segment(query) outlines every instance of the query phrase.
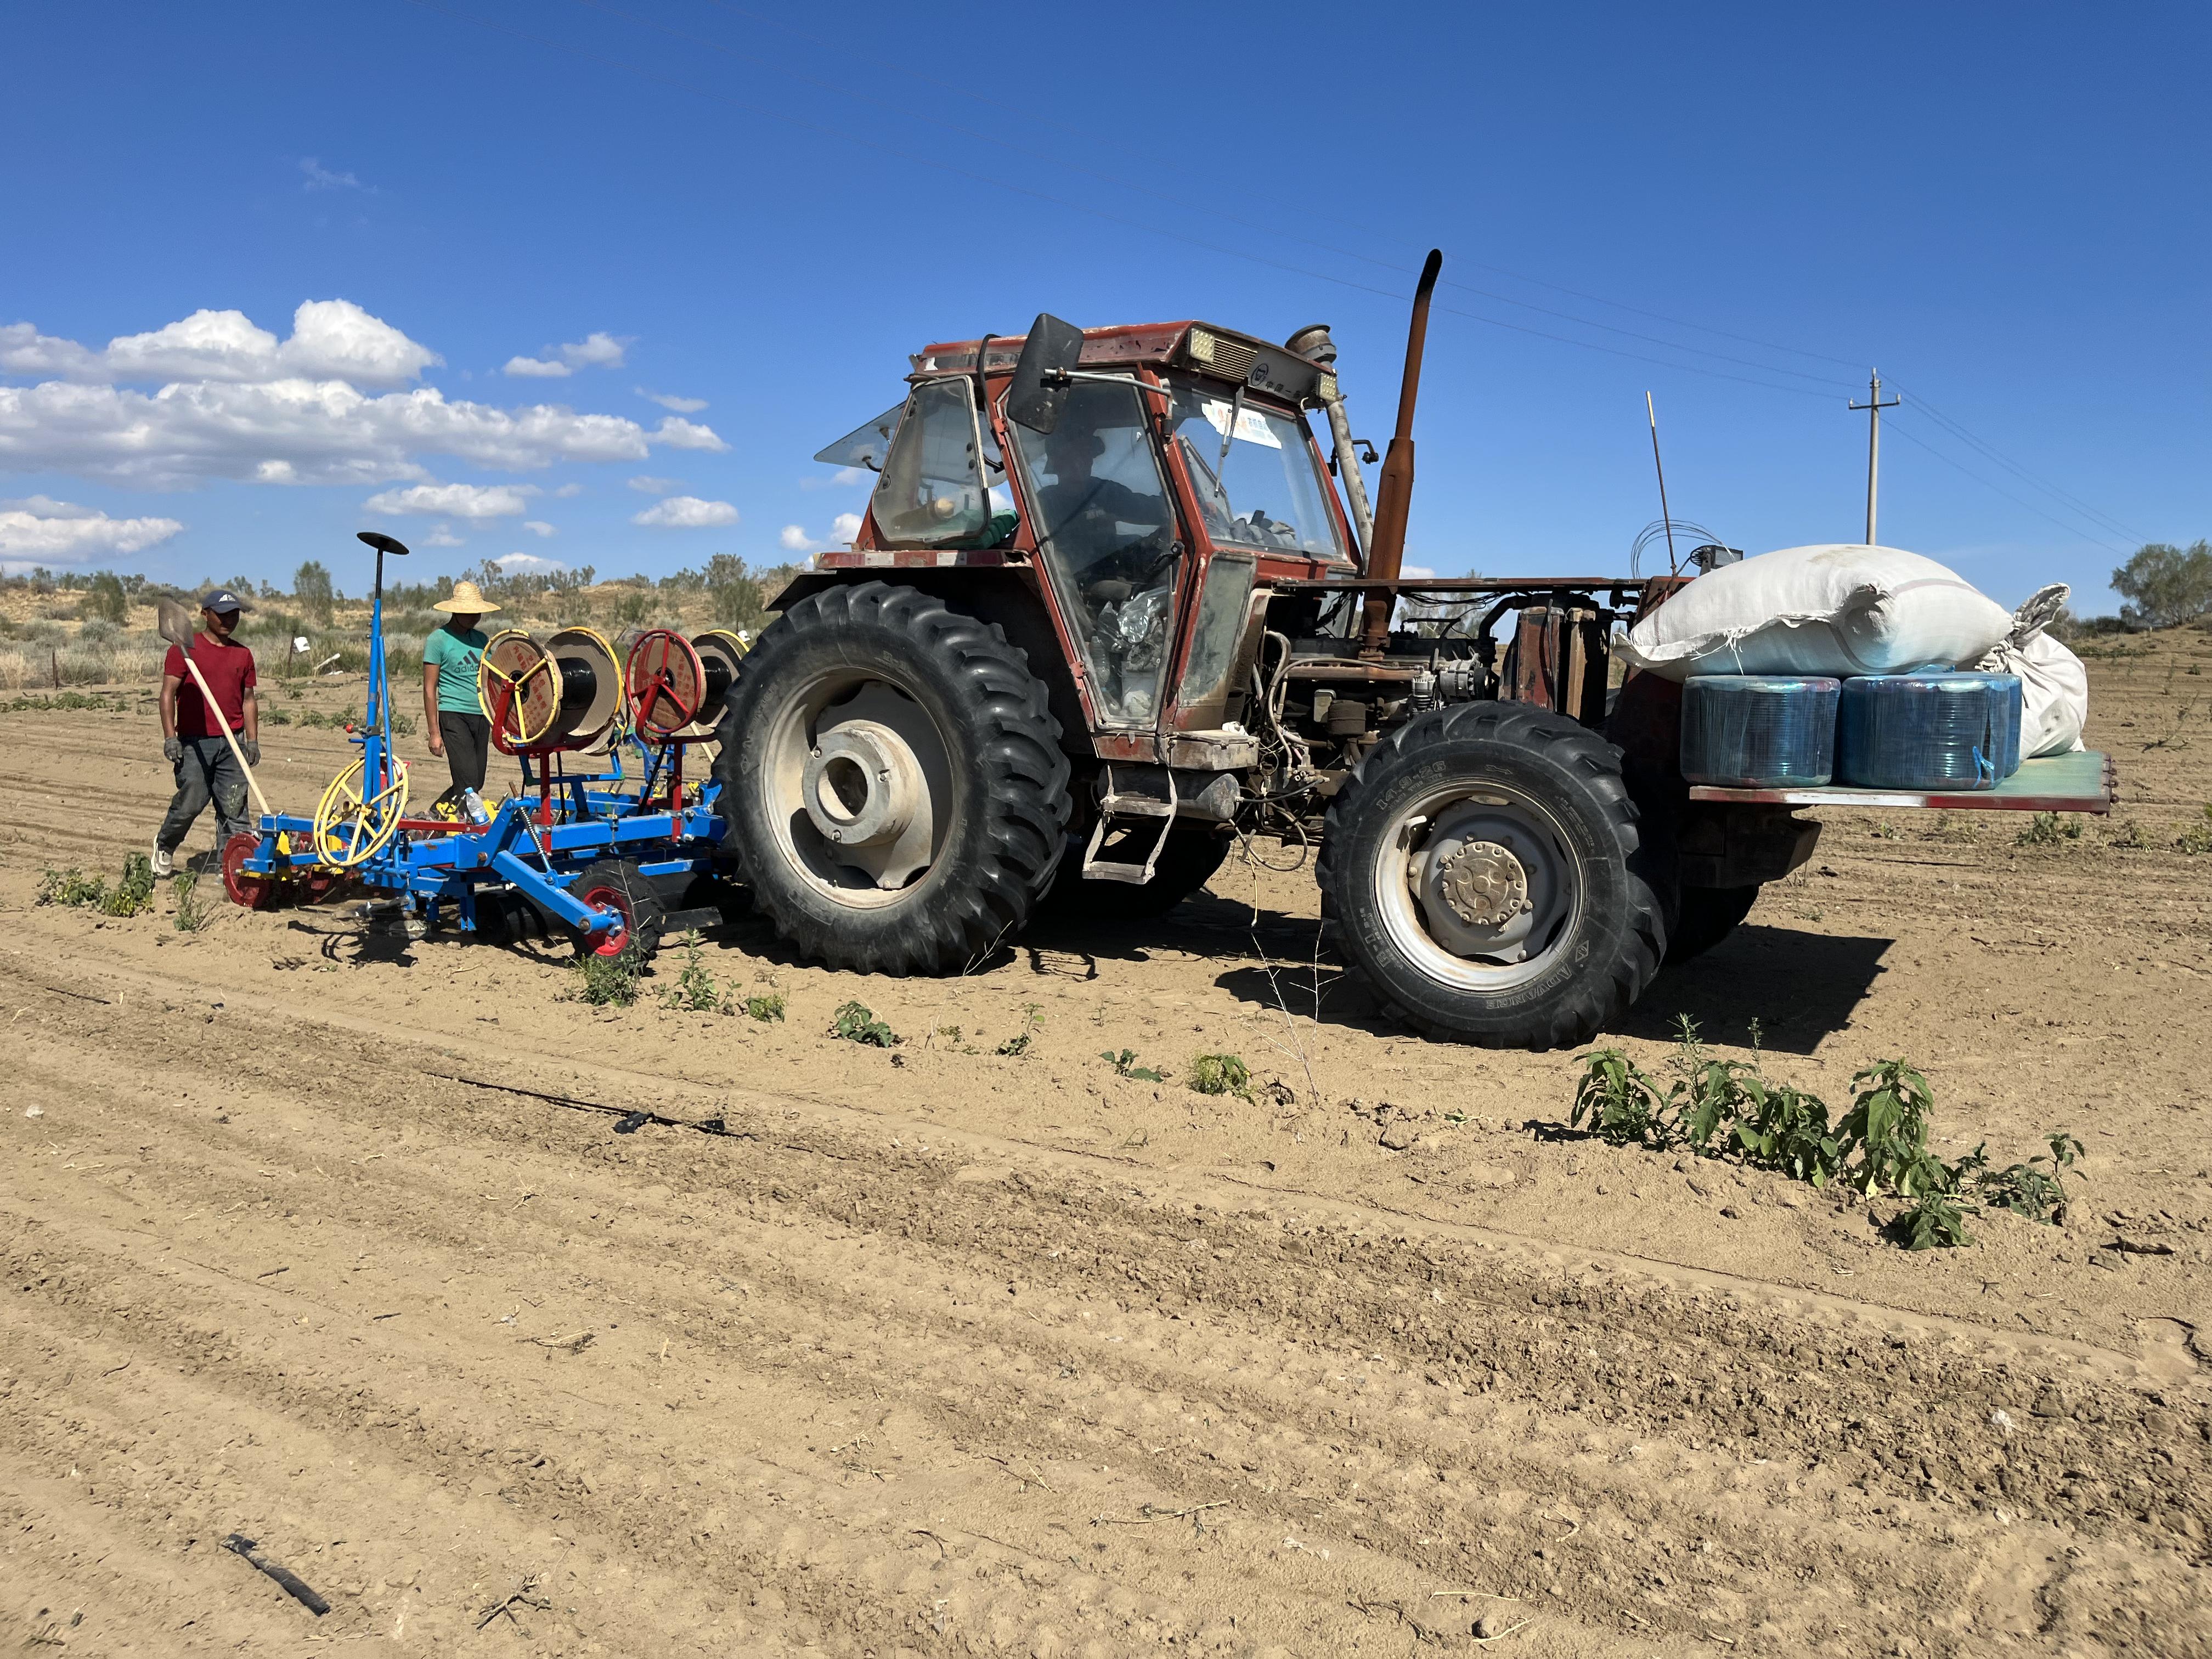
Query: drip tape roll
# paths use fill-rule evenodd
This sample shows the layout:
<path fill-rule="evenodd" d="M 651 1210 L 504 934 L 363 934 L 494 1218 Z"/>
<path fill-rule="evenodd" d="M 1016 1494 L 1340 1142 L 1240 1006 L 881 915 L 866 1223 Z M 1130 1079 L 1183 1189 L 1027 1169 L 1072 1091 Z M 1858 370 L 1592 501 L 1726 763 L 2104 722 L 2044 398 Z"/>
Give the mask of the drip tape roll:
<path fill-rule="evenodd" d="M 552 730 L 563 738 L 578 731 L 598 695 L 598 676 L 592 663 L 577 656 L 559 656 L 554 660 L 561 687 L 558 708 Z"/>
<path fill-rule="evenodd" d="M 1827 677 L 1766 675 L 1698 675 L 1685 682 L 1680 732 L 1680 765 L 1685 778 L 1693 784 L 1744 788 L 1815 787 L 1830 783 L 1834 769 L 1837 714 L 1843 683 Z"/>
<path fill-rule="evenodd" d="M 1838 781 L 1856 787 L 1906 789 L 1991 789 L 2019 768 L 2023 690 L 2016 676 L 1957 672 L 1929 671 L 1914 673 L 1853 678 L 1843 688 L 1837 723 L 1836 772 Z"/>

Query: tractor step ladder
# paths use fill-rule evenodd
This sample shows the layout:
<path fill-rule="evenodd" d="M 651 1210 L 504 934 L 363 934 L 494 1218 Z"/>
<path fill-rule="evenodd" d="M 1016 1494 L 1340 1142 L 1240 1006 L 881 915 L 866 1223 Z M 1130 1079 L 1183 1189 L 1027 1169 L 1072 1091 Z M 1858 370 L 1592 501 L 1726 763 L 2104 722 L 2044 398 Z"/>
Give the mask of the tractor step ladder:
<path fill-rule="evenodd" d="M 1085 854 L 1079 876 L 1085 880 L 1104 880 L 1139 885 L 1149 884 L 1174 823 L 1179 799 L 1174 769 L 1168 769 L 1168 799 L 1164 801 L 1147 796 L 1120 794 L 1115 787 L 1112 764 L 1109 763 L 1105 771 L 1105 789 L 1099 799 L 1099 814 Z M 1162 821 L 1159 834 L 1142 865 L 1099 860 L 1097 854 L 1110 821 L 1116 817 L 1157 817 Z"/>

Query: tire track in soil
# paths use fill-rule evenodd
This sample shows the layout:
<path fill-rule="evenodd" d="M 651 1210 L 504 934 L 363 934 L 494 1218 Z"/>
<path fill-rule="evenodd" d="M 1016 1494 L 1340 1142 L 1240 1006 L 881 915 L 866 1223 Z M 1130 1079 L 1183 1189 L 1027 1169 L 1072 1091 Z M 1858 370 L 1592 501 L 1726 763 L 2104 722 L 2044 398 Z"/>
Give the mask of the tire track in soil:
<path fill-rule="evenodd" d="M 474 1278 L 571 1273 L 574 1291 L 714 1360 L 694 1410 L 752 1430 L 879 1404 L 933 1501 L 993 1520 L 993 1565 L 1084 1558 L 1092 1513 L 1227 1502 L 1199 1556 L 1151 1547 L 1182 1527 L 1115 1528 L 1127 1582 L 1078 1571 L 993 1595 L 933 1596 L 884 1626 L 859 1609 L 921 1592 L 890 1519 L 816 1473 L 793 1436 L 759 1468 L 723 1435 L 703 1449 L 718 1485 L 781 1480 L 811 1523 L 779 1555 L 739 1521 L 706 1556 L 708 1583 L 773 1586 L 781 1632 L 1006 1649 L 1044 1640 L 1036 1619 L 1113 1644 L 1206 1629 L 1196 1607 L 1268 1607 L 1274 1628 L 1213 1631 L 1212 1646 L 1342 1644 L 1393 1601 L 1426 1619 L 1425 1589 L 1474 1576 L 1545 1608 L 1558 1638 L 1604 1643 L 1607 1631 L 1688 1638 L 1710 1627 L 1775 1652 L 1845 1644 L 1946 1607 L 1933 1651 L 1996 1632 L 2124 1619 L 2148 1632 L 2203 1628 L 2204 1607 L 2183 1560 L 2203 1534 L 2203 1456 L 2174 1464 L 2181 1422 L 2115 1367 L 1939 1333 L 1905 1334 L 1792 1311 L 1787 1302 L 1571 1269 L 1375 1216 L 1358 1230 L 1246 1195 L 1230 1211 L 1150 1170 L 1107 1180 L 1064 1158 L 981 1156 L 940 1130 L 927 1154 L 812 1109 L 748 1102 L 728 1109 L 731 1141 L 654 1131 L 617 1143 L 597 1124 L 444 1079 L 445 1057 L 398 1042 L 376 1051 L 402 1069 L 353 1101 L 302 1095 L 287 1042 L 328 1054 L 362 1044 L 281 1018 L 225 1016 L 222 1048 L 247 1128 L 179 1116 L 161 1090 L 84 1085 L 120 1042 L 206 1041 L 202 1015 L 63 1000 L 33 1016 L 67 1062 L 29 1081 L 99 1114 L 101 1140 L 160 1148 L 93 1201 L 169 1215 L 242 1206 L 256 1249 L 282 1243 L 269 1182 L 323 1228 Z M 6 1259 L 52 1322 L 92 1345 L 126 1330 L 195 1388 L 219 1355 L 223 1396 L 163 1419 L 253 1409 L 270 1445 L 304 1431 L 368 1446 L 421 1482 L 499 1456 L 524 1421 L 599 1493 L 525 1475 L 513 1503 L 591 1534 L 602 1559 L 696 1574 L 701 1551 L 636 1471 L 702 1459 L 695 1432 L 636 1406 L 638 1352 L 618 1378 L 563 1360 L 557 1397 L 515 1376 L 513 1338 L 446 1320 L 426 1344 L 387 1319 L 341 1281 L 318 1292 L 339 1340 L 285 1329 L 279 1364 L 245 1352 L 234 1334 L 268 1322 L 237 1236 L 218 1232 L 178 1249 L 229 1250 L 234 1264 L 174 1277 L 163 1308 L 106 1295 L 150 1245 L 70 1204 L 41 1222 L 15 1205 Z M 485 1235 L 456 1224 L 500 1170 L 538 1193 Z M 2013 1526 L 1956 1501 L 1993 1481 Z M 426 1376 L 442 1379 L 434 1426 L 410 1413 Z M 11 1409 L 10 1437 L 64 1452 Z M 2033 1433 L 2001 1437 L 1988 1418 L 2007 1406 Z M 714 1616 L 669 1609 L 670 1635 Z M 2033 1417 L 2047 1388 L 2067 1415 Z"/>

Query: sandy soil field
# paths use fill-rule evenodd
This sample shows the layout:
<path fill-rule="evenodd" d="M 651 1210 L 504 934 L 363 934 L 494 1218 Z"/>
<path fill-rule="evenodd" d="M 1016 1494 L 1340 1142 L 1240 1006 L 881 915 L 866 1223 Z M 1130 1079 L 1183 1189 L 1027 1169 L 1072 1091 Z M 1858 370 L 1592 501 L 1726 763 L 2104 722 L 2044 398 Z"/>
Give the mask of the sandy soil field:
<path fill-rule="evenodd" d="M 2095 663 L 2092 743 L 2118 758 L 2122 811 L 2051 847 L 2017 847 L 2021 816 L 1831 813 L 1820 851 L 1708 957 L 1668 972 L 1609 1041 L 1658 1066 L 1678 1013 L 1735 1057 L 1759 1021 L 1768 1072 L 1845 1104 L 1858 1066 L 1900 1055 L 1927 1070 L 1946 1157 L 1984 1140 L 2008 1163 L 2063 1127 L 2087 1142 L 2086 1176 L 2061 1228 L 1978 1217 L 1974 1248 L 1909 1254 L 1882 1237 L 1881 1206 L 1720 1164 L 1607 1147 L 1565 1132 L 1575 1059 L 1432 1046 L 1389 1028 L 1319 933 L 1311 877 L 1230 863 L 1209 891 L 1154 923 L 1040 929 L 964 979 L 896 982 L 802 969 L 748 921 L 711 933 L 701 960 L 737 993 L 783 994 L 784 1022 L 663 1009 L 674 952 L 628 1011 L 567 1001 L 566 950 L 362 936 L 340 908 L 221 912 L 204 933 L 179 932 L 169 897 L 128 921 L 33 902 L 43 866 L 115 869 L 148 842 L 168 790 L 149 697 L 0 713 L 0 1006 L 9 1035 L 0 1161 L 0 1648 L 66 1654 L 992 1654 L 2188 1655 L 2212 1650 L 2212 860 L 2173 845 L 2212 797 L 2212 633 L 2141 640 Z M 291 725 L 266 733 L 270 794 L 304 811 L 346 752 L 336 732 Z M 1263 1083 L 1252 1102 L 1185 1087 L 1193 1055 L 1238 1053 Z M 889 1051 L 829 1039 L 834 1008 L 858 997 L 905 1039 Z M 328 1601 L 319 1619 L 223 1543 L 238 1534 Z M 273 707 L 335 709 L 359 688 L 319 686 Z M 1128 1080 L 1100 1056 L 1127 1048 L 1166 1081 Z"/>

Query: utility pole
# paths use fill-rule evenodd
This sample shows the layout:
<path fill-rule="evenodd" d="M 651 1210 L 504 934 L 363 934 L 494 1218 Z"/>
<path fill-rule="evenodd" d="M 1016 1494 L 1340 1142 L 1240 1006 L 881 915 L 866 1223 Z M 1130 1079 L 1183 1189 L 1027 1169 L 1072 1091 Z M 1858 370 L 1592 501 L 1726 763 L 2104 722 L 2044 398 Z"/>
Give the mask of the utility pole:
<path fill-rule="evenodd" d="M 1851 401 L 1847 407 L 1854 411 L 1864 409 L 1869 413 L 1869 435 L 1865 541 L 1868 545 L 1876 544 L 1880 410 L 1884 408 L 1898 406 L 1901 399 L 1893 396 L 1885 403 L 1881 397 L 1881 383 L 1878 369 L 1871 372 L 1869 401 L 1864 404 Z"/>

